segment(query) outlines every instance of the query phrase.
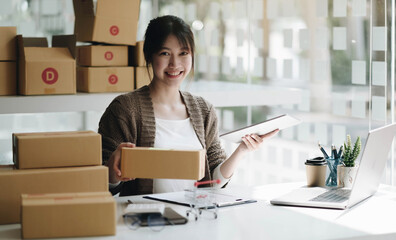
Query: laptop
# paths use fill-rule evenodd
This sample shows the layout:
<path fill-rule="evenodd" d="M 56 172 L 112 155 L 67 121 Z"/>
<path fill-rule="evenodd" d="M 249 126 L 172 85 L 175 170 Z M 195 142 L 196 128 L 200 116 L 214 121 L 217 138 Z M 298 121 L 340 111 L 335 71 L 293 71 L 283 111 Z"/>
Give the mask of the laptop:
<path fill-rule="evenodd" d="M 274 205 L 299 206 L 308 207 L 328 208 L 337 209 L 345 209 L 353 206 L 371 196 L 377 191 L 388 156 L 389 151 L 394 137 L 396 134 L 396 124 L 392 124 L 369 131 L 363 152 L 361 158 L 355 181 L 351 189 L 341 188 L 309 187 L 302 187 L 277 198 L 271 200 L 270 203 Z"/>

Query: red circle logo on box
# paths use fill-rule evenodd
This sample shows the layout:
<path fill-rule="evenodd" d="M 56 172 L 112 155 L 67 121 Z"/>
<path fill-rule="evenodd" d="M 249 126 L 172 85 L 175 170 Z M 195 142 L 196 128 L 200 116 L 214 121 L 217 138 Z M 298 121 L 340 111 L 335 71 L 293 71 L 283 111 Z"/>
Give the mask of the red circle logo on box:
<path fill-rule="evenodd" d="M 106 53 L 105 51 L 105 59 L 109 61 L 113 59 L 113 53 L 111 51 L 107 51 Z"/>
<path fill-rule="evenodd" d="M 53 68 L 46 68 L 42 73 L 42 79 L 44 82 L 45 83 L 50 85 L 55 83 L 58 79 L 58 72 Z"/>
<path fill-rule="evenodd" d="M 108 79 L 109 83 L 114 85 L 115 84 L 118 82 L 118 78 L 115 74 L 111 74 L 113 75 L 110 75 Z"/>
<path fill-rule="evenodd" d="M 113 25 L 113 26 L 110 27 L 110 31 L 111 35 L 115 36 L 118 35 L 119 31 L 119 30 L 118 26 Z"/>

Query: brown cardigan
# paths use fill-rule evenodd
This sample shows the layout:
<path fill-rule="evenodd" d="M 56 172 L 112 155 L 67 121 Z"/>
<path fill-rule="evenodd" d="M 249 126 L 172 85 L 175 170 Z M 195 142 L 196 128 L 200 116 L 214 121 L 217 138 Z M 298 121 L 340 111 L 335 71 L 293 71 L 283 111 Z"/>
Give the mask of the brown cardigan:
<path fill-rule="evenodd" d="M 150 95 L 149 86 L 145 86 L 132 92 L 118 96 L 112 102 L 107 108 L 100 120 L 98 132 L 102 135 L 102 147 L 103 163 L 105 166 L 112 153 L 121 142 L 130 142 L 143 147 L 154 147 L 156 127 L 153 106 Z M 214 107 L 201 97 L 194 96 L 187 92 L 180 91 L 181 96 L 185 104 L 194 129 L 197 135 L 199 140 L 206 151 L 206 159 L 205 176 L 202 181 L 212 179 L 213 170 L 222 162 L 226 159 L 226 155 L 220 144 L 218 133 L 217 119 Z M 120 196 L 143 194 L 151 194 L 153 191 L 153 179 L 136 179 L 128 182 L 123 182 L 115 188 L 110 190 L 114 194 L 120 192 Z"/>

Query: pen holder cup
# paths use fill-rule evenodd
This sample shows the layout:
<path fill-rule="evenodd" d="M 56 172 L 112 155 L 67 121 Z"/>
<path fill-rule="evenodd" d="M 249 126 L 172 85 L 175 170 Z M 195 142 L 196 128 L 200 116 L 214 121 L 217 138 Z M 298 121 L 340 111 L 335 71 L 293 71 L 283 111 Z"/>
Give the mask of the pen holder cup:
<path fill-rule="evenodd" d="M 327 158 L 326 160 L 328 168 L 328 176 L 325 183 L 327 187 L 336 187 L 338 186 L 337 181 L 337 170 L 338 164 L 339 166 L 342 161 L 341 162 L 341 158 Z"/>
<path fill-rule="evenodd" d="M 305 163 L 306 169 L 307 183 L 307 187 L 317 187 L 315 186 L 324 187 L 325 185 L 327 167 L 327 163 L 324 157 L 315 157 L 317 158 L 307 159 Z"/>

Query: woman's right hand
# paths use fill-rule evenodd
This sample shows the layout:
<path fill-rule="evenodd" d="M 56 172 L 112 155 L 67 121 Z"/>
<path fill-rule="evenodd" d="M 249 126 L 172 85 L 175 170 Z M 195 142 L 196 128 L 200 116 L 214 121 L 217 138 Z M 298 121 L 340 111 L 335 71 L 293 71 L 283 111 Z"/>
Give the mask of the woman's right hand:
<path fill-rule="evenodd" d="M 121 175 L 120 165 L 121 163 L 121 151 L 123 147 L 127 147 L 131 148 L 135 147 L 135 144 L 128 142 L 124 143 L 121 143 L 117 148 L 112 154 L 107 164 L 107 165 L 109 169 L 109 182 L 112 183 L 117 183 L 121 181 L 129 181 L 134 179 L 128 178 L 122 178 Z"/>

